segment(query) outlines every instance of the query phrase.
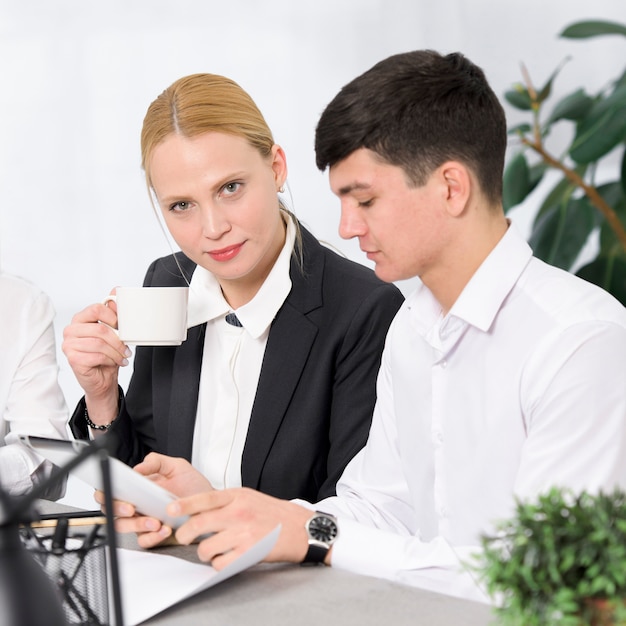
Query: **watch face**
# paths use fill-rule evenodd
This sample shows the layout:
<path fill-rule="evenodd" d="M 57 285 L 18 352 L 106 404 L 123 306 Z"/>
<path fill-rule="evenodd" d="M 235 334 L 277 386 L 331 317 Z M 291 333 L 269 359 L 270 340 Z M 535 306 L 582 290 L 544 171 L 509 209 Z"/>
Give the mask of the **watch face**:
<path fill-rule="evenodd" d="M 308 528 L 310 536 L 316 540 L 325 543 L 329 543 L 337 536 L 338 530 L 337 526 L 334 520 L 325 516 L 317 516 L 310 520 Z"/>

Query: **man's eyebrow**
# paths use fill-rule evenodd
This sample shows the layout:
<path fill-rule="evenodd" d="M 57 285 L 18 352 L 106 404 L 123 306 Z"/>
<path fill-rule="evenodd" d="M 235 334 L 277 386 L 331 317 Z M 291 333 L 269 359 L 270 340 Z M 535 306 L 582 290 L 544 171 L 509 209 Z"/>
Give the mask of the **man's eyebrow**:
<path fill-rule="evenodd" d="M 341 196 L 346 195 L 354 191 L 363 190 L 368 190 L 372 187 L 369 184 L 358 181 L 342 187 L 338 189 L 338 195 Z"/>

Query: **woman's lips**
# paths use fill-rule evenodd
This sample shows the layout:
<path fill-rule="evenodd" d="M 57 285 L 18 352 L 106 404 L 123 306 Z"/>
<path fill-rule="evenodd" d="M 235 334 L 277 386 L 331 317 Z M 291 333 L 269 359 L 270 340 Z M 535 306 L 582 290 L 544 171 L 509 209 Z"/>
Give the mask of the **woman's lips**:
<path fill-rule="evenodd" d="M 216 261 L 221 262 L 225 262 L 230 260 L 237 256 L 244 244 L 242 243 L 231 246 L 218 250 L 209 251 L 208 253 L 211 258 Z"/>

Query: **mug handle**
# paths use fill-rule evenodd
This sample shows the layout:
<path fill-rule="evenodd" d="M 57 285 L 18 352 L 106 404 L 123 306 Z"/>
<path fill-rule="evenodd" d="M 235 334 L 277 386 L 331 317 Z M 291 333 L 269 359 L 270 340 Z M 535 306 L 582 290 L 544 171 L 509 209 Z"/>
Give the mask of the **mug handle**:
<path fill-rule="evenodd" d="M 115 294 L 111 294 L 106 297 L 102 302 L 106 307 L 108 303 L 109 302 L 116 302 L 116 296 Z M 119 330 L 116 328 L 109 326 L 118 336 L 119 338 Z"/>

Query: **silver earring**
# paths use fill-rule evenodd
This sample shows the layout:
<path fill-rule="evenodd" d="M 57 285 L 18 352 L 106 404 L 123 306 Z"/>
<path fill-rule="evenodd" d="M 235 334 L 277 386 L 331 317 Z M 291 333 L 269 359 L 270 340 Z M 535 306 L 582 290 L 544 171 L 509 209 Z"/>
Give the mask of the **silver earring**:
<path fill-rule="evenodd" d="M 284 184 L 280 186 L 278 190 L 279 193 L 283 193 L 285 192 L 285 188 Z"/>

